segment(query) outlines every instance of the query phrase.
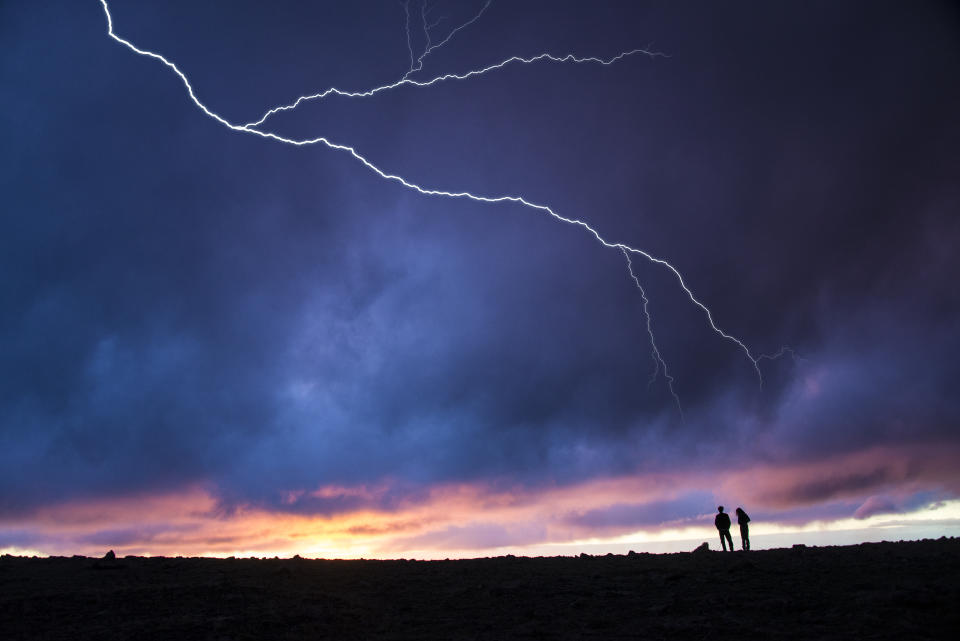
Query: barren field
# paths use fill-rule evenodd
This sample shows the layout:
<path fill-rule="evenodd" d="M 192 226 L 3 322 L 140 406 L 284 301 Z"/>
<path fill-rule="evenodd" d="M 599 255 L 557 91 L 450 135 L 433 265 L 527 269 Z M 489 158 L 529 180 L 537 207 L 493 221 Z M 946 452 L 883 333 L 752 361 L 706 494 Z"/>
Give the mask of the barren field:
<path fill-rule="evenodd" d="M 932 541 L 869 544 L 841 547 L 813 547 L 730 553 L 710 552 L 538 558 L 507 557 L 450 561 L 341 561 L 290 559 L 123 558 L 112 561 L 83 558 L 0 558 L 0 639 L 78 639 L 336 639 L 676 639 L 952 639 L 960 628 L 960 538 Z"/>

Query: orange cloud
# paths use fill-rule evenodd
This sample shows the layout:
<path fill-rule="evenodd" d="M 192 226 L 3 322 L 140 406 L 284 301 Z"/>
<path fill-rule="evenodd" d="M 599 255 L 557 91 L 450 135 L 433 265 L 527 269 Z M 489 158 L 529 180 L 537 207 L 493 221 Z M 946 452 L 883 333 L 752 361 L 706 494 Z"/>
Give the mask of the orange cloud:
<path fill-rule="evenodd" d="M 483 556 L 493 550 L 614 537 L 625 534 L 710 526 L 715 500 L 746 505 L 752 510 L 784 510 L 836 501 L 853 501 L 844 517 L 868 514 L 897 504 L 886 498 L 891 491 L 906 493 L 941 488 L 956 496 L 960 485 L 956 451 L 929 447 L 908 451 L 877 448 L 829 460 L 789 465 L 764 464 L 740 470 L 675 474 L 663 473 L 597 480 L 576 485 L 529 488 L 473 483 L 440 485 L 392 504 L 390 510 L 359 508 L 331 516 L 277 511 L 243 505 L 225 514 L 211 489 L 199 485 L 179 492 L 72 502 L 40 508 L 26 515 L 5 518 L 0 523 L 6 534 L 0 546 L 39 550 L 44 553 L 100 555 L 109 547 L 121 554 L 203 556 L 290 556 L 294 554 L 332 558 Z M 372 500 L 391 490 L 390 482 L 375 486 L 326 486 L 290 495 L 295 502 L 305 494 L 320 498 L 353 497 Z"/>

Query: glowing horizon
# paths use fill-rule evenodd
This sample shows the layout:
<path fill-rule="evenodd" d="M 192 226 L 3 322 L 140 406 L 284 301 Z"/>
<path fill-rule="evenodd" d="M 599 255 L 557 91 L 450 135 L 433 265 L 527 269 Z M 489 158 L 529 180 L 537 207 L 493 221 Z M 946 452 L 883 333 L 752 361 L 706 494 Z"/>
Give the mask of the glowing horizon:
<path fill-rule="evenodd" d="M 687 550 L 690 541 L 708 541 L 716 549 L 713 503 L 737 496 L 752 516 L 751 538 L 756 538 L 756 549 L 812 541 L 822 544 L 881 540 L 891 527 L 907 538 L 924 538 L 934 532 L 960 535 L 960 502 L 942 491 L 932 494 L 925 487 L 952 465 L 955 452 L 912 451 L 910 459 L 927 461 L 928 473 L 917 476 L 893 451 L 880 449 L 836 460 L 784 467 L 761 466 L 727 475 L 713 492 L 709 473 L 661 474 L 621 479 L 600 479 L 577 485 L 529 489 L 470 484 L 433 486 L 417 499 L 404 499 L 387 509 L 375 507 L 394 487 L 390 482 L 371 486 L 331 486 L 289 493 L 272 509 L 250 505 L 226 506 L 207 488 L 197 486 L 184 492 L 70 503 L 45 507 L 19 519 L 0 519 L 6 529 L 22 532 L 22 543 L 0 549 L 1 553 L 30 550 L 47 555 L 100 555 L 107 547 L 122 555 L 165 556 L 301 556 L 315 558 L 471 558 L 480 556 L 561 554 Z M 301 506 L 312 499 L 341 499 L 345 497 L 362 499 L 364 506 L 326 514 L 303 511 Z M 869 494 L 843 485 L 874 469 L 888 469 L 889 487 Z M 822 482 L 837 483 L 834 493 L 813 503 L 803 498 L 804 488 Z M 47 542 L 28 547 L 30 540 Z"/>

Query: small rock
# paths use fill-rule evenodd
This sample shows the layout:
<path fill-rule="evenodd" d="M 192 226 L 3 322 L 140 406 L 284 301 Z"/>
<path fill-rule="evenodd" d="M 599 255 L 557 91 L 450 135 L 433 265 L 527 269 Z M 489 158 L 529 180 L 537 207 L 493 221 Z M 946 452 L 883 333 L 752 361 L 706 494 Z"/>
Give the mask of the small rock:
<path fill-rule="evenodd" d="M 709 546 L 708 542 L 704 542 L 699 546 L 692 552 L 697 553 L 709 552 Z"/>
<path fill-rule="evenodd" d="M 120 569 L 124 567 L 123 563 L 118 562 L 115 554 L 113 550 L 109 550 L 102 558 L 94 561 L 92 568 L 99 570 L 107 570 Z"/>

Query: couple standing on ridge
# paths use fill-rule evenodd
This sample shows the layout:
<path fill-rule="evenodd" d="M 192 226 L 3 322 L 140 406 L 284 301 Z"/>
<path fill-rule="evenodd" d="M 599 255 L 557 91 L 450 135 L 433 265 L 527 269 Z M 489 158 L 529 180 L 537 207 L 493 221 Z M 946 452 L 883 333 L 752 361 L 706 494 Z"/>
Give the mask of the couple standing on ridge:
<path fill-rule="evenodd" d="M 715 525 L 719 532 L 723 550 L 727 552 L 727 543 L 729 543 L 729 550 L 733 552 L 733 543 L 730 533 L 731 521 L 729 515 L 724 512 L 724 506 L 719 506 L 717 515 L 715 518 Z M 740 529 L 742 550 L 746 551 L 750 549 L 748 525 L 750 518 L 739 506 L 736 509 L 737 518 Z"/>

